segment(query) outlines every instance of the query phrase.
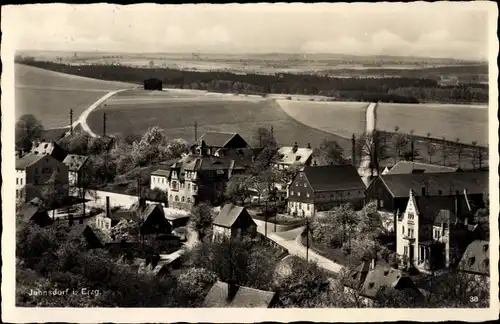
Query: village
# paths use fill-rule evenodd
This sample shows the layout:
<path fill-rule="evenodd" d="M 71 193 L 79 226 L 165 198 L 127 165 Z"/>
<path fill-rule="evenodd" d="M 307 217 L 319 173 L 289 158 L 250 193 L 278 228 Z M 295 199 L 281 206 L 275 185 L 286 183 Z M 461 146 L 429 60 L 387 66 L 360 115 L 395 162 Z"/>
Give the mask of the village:
<path fill-rule="evenodd" d="M 472 308 L 489 302 L 489 225 L 488 168 L 470 169 L 414 161 L 413 157 L 401 154 L 393 164 L 362 170 L 363 163 L 357 161 L 373 158 L 373 152 L 363 153 L 353 134 L 352 152 L 344 152 L 328 141 L 318 149 L 297 139 L 294 146 L 280 146 L 273 136 L 273 129 L 259 128 L 254 139 L 245 139 L 237 133 L 207 132 L 199 135 L 194 125 L 194 141 L 166 140 L 159 127 L 153 127 L 139 139 L 120 139 L 105 135 L 106 116 L 104 116 L 104 136 L 88 139 L 82 129 L 72 129 L 61 138 L 51 139 L 49 133 L 25 140 L 24 147 L 16 152 L 16 187 L 18 234 L 18 263 L 27 265 L 35 254 L 27 244 L 27 238 L 39 237 L 43 231 L 57 233 L 59 242 L 78 243 L 82 253 L 107 253 L 102 261 L 125 267 L 130 273 L 160 281 L 151 293 L 175 279 L 169 290 L 183 289 L 184 294 L 170 293 L 175 300 L 154 305 L 209 307 L 407 307 L 412 304 L 430 307 L 465 305 Z M 133 171 L 127 153 L 142 161 Z M 45 257 L 42 246 L 36 264 Z M 129 182 L 116 181 L 126 173 Z M 24 303 L 38 303 L 20 295 Z M 144 91 L 151 91 L 149 81 L 144 84 Z M 123 156 L 123 161 L 113 161 L 113 156 Z M 376 150 L 379 145 L 364 145 Z M 119 294 L 135 294 L 132 290 Z"/>

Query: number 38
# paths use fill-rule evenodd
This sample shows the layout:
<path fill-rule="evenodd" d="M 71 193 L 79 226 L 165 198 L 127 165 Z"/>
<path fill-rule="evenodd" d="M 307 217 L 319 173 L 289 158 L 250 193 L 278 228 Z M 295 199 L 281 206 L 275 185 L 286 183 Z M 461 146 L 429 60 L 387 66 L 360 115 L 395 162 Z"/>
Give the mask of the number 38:
<path fill-rule="evenodd" d="M 479 297 L 477 296 L 470 296 L 469 298 L 469 302 L 475 303 L 479 301 Z"/>

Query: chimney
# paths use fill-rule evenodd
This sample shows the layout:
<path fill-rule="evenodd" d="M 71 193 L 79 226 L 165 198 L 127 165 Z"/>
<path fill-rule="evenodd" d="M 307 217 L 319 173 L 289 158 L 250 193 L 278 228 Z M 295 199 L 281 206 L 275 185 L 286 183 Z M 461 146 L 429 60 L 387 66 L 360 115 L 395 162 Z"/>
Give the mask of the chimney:
<path fill-rule="evenodd" d="M 234 298 L 237 292 L 239 287 L 238 286 L 235 282 L 231 280 L 232 281 L 228 282 L 228 294 L 227 299 L 228 301 L 232 301 Z"/>
<path fill-rule="evenodd" d="M 311 145 L 309 142 L 307 145 L 308 150 L 309 149 L 311 149 Z"/>
<path fill-rule="evenodd" d="M 294 154 L 295 153 L 296 153 L 298 149 L 298 144 L 296 141 L 295 143 L 292 150 Z"/>
<path fill-rule="evenodd" d="M 421 194 L 422 196 L 426 196 L 426 188 L 427 187 L 423 186 L 421 188 Z"/>
<path fill-rule="evenodd" d="M 145 208 L 146 203 L 146 199 L 142 197 L 140 197 L 139 200 L 139 207 L 143 208 L 144 206 Z"/>
<path fill-rule="evenodd" d="M 106 217 L 108 217 L 109 219 L 110 215 L 110 200 L 109 196 L 106 196 Z"/>

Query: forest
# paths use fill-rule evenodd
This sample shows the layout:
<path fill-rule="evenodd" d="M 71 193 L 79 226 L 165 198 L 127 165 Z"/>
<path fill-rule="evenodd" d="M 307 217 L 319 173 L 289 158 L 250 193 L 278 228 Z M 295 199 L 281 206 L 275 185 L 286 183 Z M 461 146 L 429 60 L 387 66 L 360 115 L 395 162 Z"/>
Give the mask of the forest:
<path fill-rule="evenodd" d="M 133 67 L 116 64 L 104 65 L 97 64 L 83 65 L 74 65 L 36 60 L 32 57 L 15 59 L 19 63 L 49 70 L 103 80 L 128 82 L 138 84 L 149 78 L 156 78 L 162 80 L 165 87 L 205 90 L 214 92 L 256 94 L 262 95 L 269 94 L 283 94 L 320 95 L 329 97 L 335 100 L 365 101 L 370 102 L 376 101 L 402 103 L 488 103 L 488 86 L 480 83 L 466 83 L 454 85 L 440 85 L 436 78 L 424 77 L 335 77 L 316 75 L 277 73 L 273 75 L 249 74 L 239 74 L 227 72 L 207 71 L 188 71 L 165 68 Z"/>

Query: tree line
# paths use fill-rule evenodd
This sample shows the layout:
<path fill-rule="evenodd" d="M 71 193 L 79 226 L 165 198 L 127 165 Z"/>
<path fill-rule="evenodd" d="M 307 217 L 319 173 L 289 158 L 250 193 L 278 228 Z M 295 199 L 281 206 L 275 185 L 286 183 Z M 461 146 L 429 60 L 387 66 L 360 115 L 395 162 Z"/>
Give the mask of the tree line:
<path fill-rule="evenodd" d="M 25 64 L 59 72 L 105 80 L 129 82 L 139 84 L 151 77 L 162 80 L 165 85 L 178 88 L 198 89 L 219 92 L 263 94 L 286 94 L 319 95 L 345 100 L 396 102 L 400 103 L 437 102 L 488 102 L 488 89 L 475 87 L 471 90 L 467 84 L 454 87 L 440 85 L 438 81 L 431 78 L 397 77 L 364 78 L 356 77 L 337 78 L 328 76 L 284 73 L 277 73 L 273 75 L 251 74 L 239 74 L 227 72 L 212 72 L 188 71 L 165 68 L 146 68 L 104 64 L 74 65 L 59 63 L 33 60 L 29 59 L 20 61 Z"/>

